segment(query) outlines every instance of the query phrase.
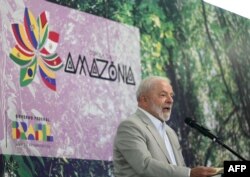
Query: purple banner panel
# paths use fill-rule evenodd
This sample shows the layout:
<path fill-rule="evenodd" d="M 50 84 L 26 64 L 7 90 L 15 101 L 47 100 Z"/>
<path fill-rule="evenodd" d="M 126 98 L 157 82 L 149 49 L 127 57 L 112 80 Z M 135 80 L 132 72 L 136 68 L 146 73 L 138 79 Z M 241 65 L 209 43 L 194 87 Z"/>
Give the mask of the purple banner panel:
<path fill-rule="evenodd" d="M 17 1 L 13 0 L 1 1 L 0 35 L 1 39 L 0 50 L 1 57 L 0 62 L 0 90 L 0 132 L 1 154 L 27 155 L 34 156 L 57 157 L 104 160 L 112 160 L 112 147 L 114 135 L 119 122 L 136 109 L 137 105 L 135 92 L 141 77 L 139 34 L 139 30 L 134 27 L 122 24 L 103 18 L 41 0 L 32 1 L 24 0 Z"/>

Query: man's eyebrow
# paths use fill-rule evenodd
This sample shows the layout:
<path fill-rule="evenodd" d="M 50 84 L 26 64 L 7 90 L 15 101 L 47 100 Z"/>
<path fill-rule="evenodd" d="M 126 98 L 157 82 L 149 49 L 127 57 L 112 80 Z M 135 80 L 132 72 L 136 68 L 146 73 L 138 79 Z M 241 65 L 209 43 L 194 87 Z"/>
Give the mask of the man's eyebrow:
<path fill-rule="evenodd" d="M 169 93 L 170 95 L 175 96 L 175 93 L 173 92 L 171 92 Z M 161 91 L 161 93 L 163 93 L 168 94 L 168 92 L 165 91 Z"/>

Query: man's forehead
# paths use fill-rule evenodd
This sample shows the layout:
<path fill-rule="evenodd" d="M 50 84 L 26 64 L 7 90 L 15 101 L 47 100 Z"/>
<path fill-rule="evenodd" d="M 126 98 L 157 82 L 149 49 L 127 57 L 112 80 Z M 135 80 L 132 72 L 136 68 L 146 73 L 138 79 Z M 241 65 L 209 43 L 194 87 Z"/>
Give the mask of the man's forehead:
<path fill-rule="evenodd" d="M 169 92 L 173 92 L 173 90 L 171 84 L 165 81 L 160 80 L 154 84 L 152 88 L 152 89 L 156 90 Z"/>

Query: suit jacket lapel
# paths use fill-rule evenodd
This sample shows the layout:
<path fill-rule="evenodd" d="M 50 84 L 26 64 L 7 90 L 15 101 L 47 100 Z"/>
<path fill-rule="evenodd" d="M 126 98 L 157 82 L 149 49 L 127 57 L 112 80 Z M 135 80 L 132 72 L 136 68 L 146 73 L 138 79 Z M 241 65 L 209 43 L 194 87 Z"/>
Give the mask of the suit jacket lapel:
<path fill-rule="evenodd" d="M 147 115 L 143 113 L 143 112 L 138 109 L 136 112 L 136 113 L 141 120 L 145 123 L 145 125 L 154 138 L 157 143 L 164 154 L 165 155 L 169 162 L 171 162 L 170 157 L 170 156 L 167 151 L 166 149 L 165 142 L 164 143 L 163 139 L 158 132 L 154 125 L 151 121 L 147 116 Z"/>

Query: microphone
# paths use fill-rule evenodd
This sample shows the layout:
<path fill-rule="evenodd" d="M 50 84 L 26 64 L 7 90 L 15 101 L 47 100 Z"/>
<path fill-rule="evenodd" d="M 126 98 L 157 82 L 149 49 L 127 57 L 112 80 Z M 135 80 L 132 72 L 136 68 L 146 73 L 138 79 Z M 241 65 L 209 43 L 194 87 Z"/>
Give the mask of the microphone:
<path fill-rule="evenodd" d="M 213 141 L 217 141 L 218 137 L 217 137 L 211 133 L 209 129 L 206 128 L 201 125 L 200 125 L 194 120 L 188 117 L 183 121 L 186 123 L 186 124 L 193 128 L 197 130 L 205 136 L 206 136 L 213 140 Z"/>

